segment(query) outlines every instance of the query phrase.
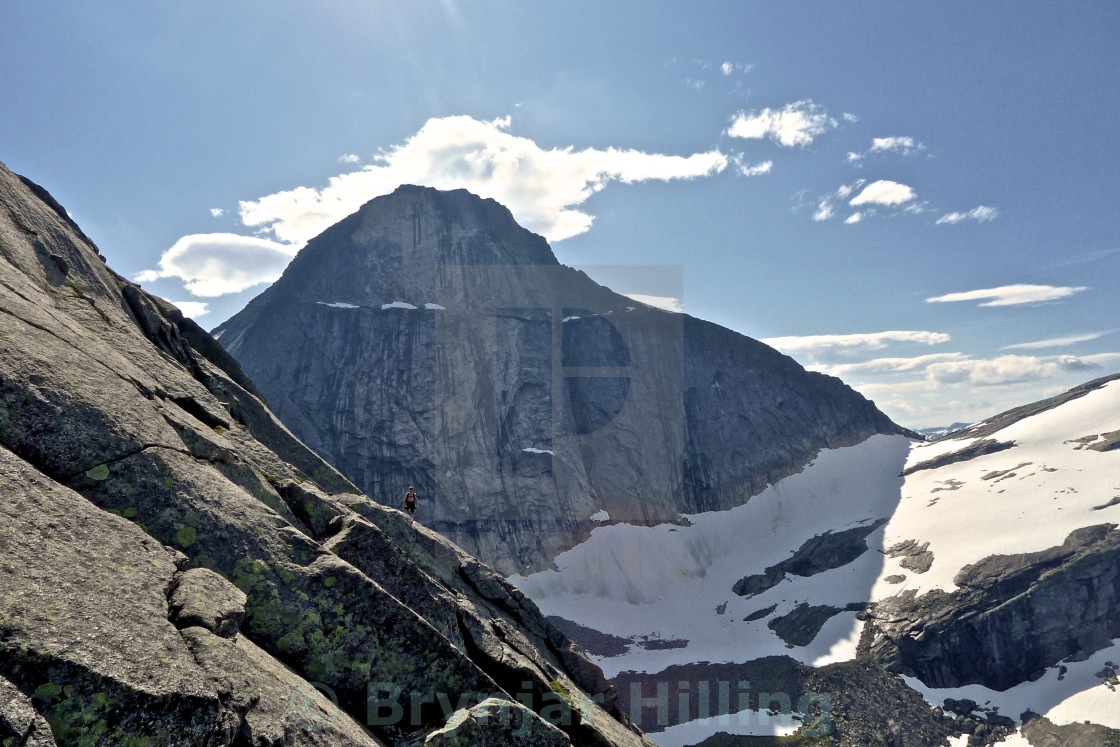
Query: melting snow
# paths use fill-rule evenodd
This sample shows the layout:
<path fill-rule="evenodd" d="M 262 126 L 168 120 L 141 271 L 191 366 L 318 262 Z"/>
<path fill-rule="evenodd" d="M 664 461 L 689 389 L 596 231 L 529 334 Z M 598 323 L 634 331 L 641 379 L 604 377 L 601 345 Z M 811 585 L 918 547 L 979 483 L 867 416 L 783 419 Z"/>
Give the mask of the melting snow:
<path fill-rule="evenodd" d="M 534 448 L 532 447 L 526 447 L 528 448 L 523 448 L 523 452 L 538 454 L 544 454 L 553 455 L 553 451 Z"/>
<path fill-rule="evenodd" d="M 1120 691 L 1110 689 L 1096 674 L 1110 661 L 1114 663 L 1120 658 L 1116 644 L 1120 639 L 1115 639 L 1112 646 L 1097 652 L 1084 661 L 1063 663 L 1067 670 L 1060 681 L 1058 667 L 1050 667 L 1042 677 L 1035 681 L 1022 683 L 1002 692 L 989 689 L 979 685 L 968 685 L 956 688 L 929 688 L 916 678 L 903 676 L 908 685 L 924 695 L 929 702 L 940 706 L 946 698 L 970 699 L 985 707 L 998 707 L 1000 714 L 1018 721 L 1021 714 L 1029 709 L 1048 718 L 1057 724 L 1063 724 L 1086 720 L 1113 728 L 1120 728 Z"/>
<path fill-rule="evenodd" d="M 890 515 L 898 501 L 902 482 L 898 477 L 910 443 L 901 436 L 876 436 L 855 447 L 821 452 L 813 466 L 774 485 L 736 509 L 687 516 L 692 526 L 663 525 L 652 527 L 619 524 L 594 528 L 587 541 L 555 558 L 556 569 L 510 578 L 548 614 L 557 614 L 600 631 L 626 637 L 652 635 L 690 641 L 684 648 L 649 650 L 635 646 L 622 656 L 596 659 L 609 678 L 626 669 L 655 672 L 674 664 L 741 661 L 748 650 L 751 658 L 788 654 L 806 663 L 850 657 L 861 625 L 852 613 L 840 613 L 827 622 L 810 646 L 790 648 L 766 626 L 767 618 L 745 623 L 744 616 L 776 603 L 771 617 L 789 613 L 799 601 L 843 607 L 849 602 L 865 600 L 883 565 L 883 556 L 875 550 L 881 540 L 881 528 L 868 537 L 869 550 L 848 566 L 807 578 L 794 577 L 752 598 L 742 598 L 730 591 L 735 582 L 789 557 L 803 542 L 826 531 L 844 529 Z M 726 602 L 725 615 L 713 611 Z"/>
<path fill-rule="evenodd" d="M 407 309 L 414 310 L 418 308 L 417 306 L 401 301 L 396 301 L 380 305 L 382 310 L 393 309 Z"/>
<path fill-rule="evenodd" d="M 614 524 L 595 527 L 586 541 L 555 558 L 555 569 L 509 578 L 548 614 L 556 614 L 599 631 L 631 639 L 647 636 L 688 640 L 684 648 L 648 649 L 636 645 L 616 657 L 594 657 L 609 678 L 627 669 L 656 673 L 670 666 L 699 662 L 738 662 L 770 655 L 788 655 L 812 666 L 853 659 L 862 624 L 850 610 L 831 617 L 808 647 L 789 647 L 765 624 L 804 603 L 843 608 L 847 603 L 877 601 L 910 589 L 922 594 L 934 589 L 954 590 L 953 578 L 962 567 L 993 554 L 1036 552 L 1061 544 L 1074 528 L 1120 521 L 1120 502 L 1108 505 L 1120 492 L 1120 450 L 1104 452 L 1079 447 L 1078 438 L 1120 430 L 1120 380 L 1012 425 L 984 438 L 1016 442 L 1016 447 L 899 478 L 902 468 L 965 448 L 977 438 L 914 445 L 901 436 L 875 436 L 856 446 L 820 452 L 813 464 L 773 485 L 735 509 L 687 516 L 691 526 Z M 1028 707 L 1060 724 L 1086 720 L 1120 729 L 1120 696 L 1095 677 L 1105 661 L 1120 661 L 1114 646 L 1069 667 L 1061 682 L 1054 667 L 1044 677 L 1000 693 L 977 685 L 937 691 L 907 680 L 937 706 L 950 696 L 999 705 L 1001 714 L 1016 718 Z M 790 557 L 808 538 L 865 524 L 880 518 L 890 521 L 865 539 L 870 550 L 845 566 L 807 577 L 792 576 L 756 596 L 743 598 L 731 592 L 733 583 Z M 926 574 L 904 568 L 882 551 L 907 539 L 928 544 L 934 560 Z M 681 743 L 695 742 L 700 725 L 691 721 Z M 749 623 L 743 618 L 773 605 L 774 611 Z M 700 737 L 724 730 L 711 720 Z M 887 576 L 904 576 L 902 583 L 886 583 Z M 996 471 L 1000 479 L 982 479 Z"/>
<path fill-rule="evenodd" d="M 446 307 L 439 304 L 433 303 L 425 303 L 424 306 L 425 309 L 434 310 L 446 310 Z"/>
<path fill-rule="evenodd" d="M 360 308 L 359 306 L 347 303 L 341 302 L 335 302 L 331 303 L 319 301 L 318 300 L 317 304 L 327 306 L 333 308 L 355 309 Z"/>

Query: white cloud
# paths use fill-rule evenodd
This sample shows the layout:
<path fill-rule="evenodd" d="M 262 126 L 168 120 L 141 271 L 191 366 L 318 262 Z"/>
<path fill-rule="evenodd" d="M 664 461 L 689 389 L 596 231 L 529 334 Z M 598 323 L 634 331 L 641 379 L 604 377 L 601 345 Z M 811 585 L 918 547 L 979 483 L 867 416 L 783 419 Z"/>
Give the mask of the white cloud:
<path fill-rule="evenodd" d="M 909 357 L 899 357 L 879 358 L 857 363 L 847 363 L 821 367 L 821 371 L 838 377 L 924 372 L 930 365 L 965 360 L 967 356 L 958 352 Z"/>
<path fill-rule="evenodd" d="M 827 220 L 834 215 L 834 208 L 830 202 L 822 200 L 819 204 L 817 209 L 814 213 L 812 217 L 813 220 L 819 222 Z"/>
<path fill-rule="evenodd" d="M 911 136 L 892 136 L 894 137 L 873 138 L 870 148 L 864 152 L 848 152 L 846 156 L 847 162 L 856 166 L 861 166 L 863 161 L 867 156 L 892 152 L 907 156 L 919 151 L 925 150 L 925 146 L 917 142 Z"/>
<path fill-rule="evenodd" d="M 361 158 L 354 154 L 344 154 L 338 158 L 339 163 L 351 164 L 355 164 L 361 162 Z"/>
<path fill-rule="evenodd" d="M 841 185 L 837 190 L 825 194 L 818 198 L 817 208 L 812 217 L 814 221 L 828 220 L 837 213 L 837 202 L 847 200 L 850 206 L 868 206 L 881 205 L 889 207 L 912 203 L 901 208 L 902 213 L 922 213 L 926 208 L 927 203 L 911 202 L 916 196 L 913 190 L 908 186 L 891 181 L 881 180 L 867 184 L 865 179 L 861 179 L 849 185 Z M 854 224 L 873 216 L 877 213 L 874 207 L 866 207 L 845 217 L 845 223 Z M 857 190 L 861 191 L 854 197 L 850 197 Z"/>
<path fill-rule="evenodd" d="M 1059 338 L 1053 338 L 1037 341 L 1008 345 L 1001 348 L 1001 350 L 1020 349 L 1039 349 L 1051 347 L 1062 347 L 1096 339 L 1110 333 L 1112 331 L 1103 331 Z"/>
<path fill-rule="evenodd" d="M 770 160 L 756 164 L 751 164 L 740 154 L 733 159 L 739 174 L 743 176 L 754 176 L 766 174 L 771 172 L 773 167 L 773 161 Z"/>
<path fill-rule="evenodd" d="M 1061 287 L 1042 285 L 1018 284 L 993 288 L 947 294 L 925 299 L 929 303 L 952 302 L 992 299 L 978 306 L 1005 306 L 1038 303 L 1062 299 L 1087 289 L 1087 287 Z"/>
<path fill-rule="evenodd" d="M 624 294 L 625 296 L 638 302 L 644 304 L 668 311 L 679 313 L 683 313 L 683 302 L 680 298 L 638 294 Z"/>
<path fill-rule="evenodd" d="M 741 111 L 736 114 L 727 132 L 728 136 L 749 139 L 760 139 L 767 137 L 785 147 L 799 146 L 803 147 L 811 143 L 814 138 L 837 126 L 836 120 L 828 116 L 825 110 L 808 99 L 788 104 L 780 110 L 766 108 L 761 110 Z"/>
<path fill-rule="evenodd" d="M 842 118 L 846 121 L 850 123 L 855 123 L 859 121 L 859 119 L 856 115 L 851 113 L 846 112 L 842 114 Z"/>
<path fill-rule="evenodd" d="M 1104 361 L 1120 358 L 1120 354 L 1101 354 L 1101 355 L 1081 357 L 1068 355 L 1062 356 L 1041 357 L 1014 355 L 1001 356 L 993 359 L 952 361 L 930 365 L 927 370 L 929 379 L 943 384 L 966 383 L 979 386 L 991 386 L 1011 384 L 1047 379 L 1066 373 L 1081 372 L 1099 369 Z"/>
<path fill-rule="evenodd" d="M 264 239 L 224 233 L 185 235 L 161 256 L 158 270 L 146 270 L 135 277 L 138 282 L 150 282 L 157 279 L 175 277 L 183 281 L 187 290 L 195 296 L 212 297 L 238 292 L 257 284 L 276 280 L 301 246 L 282 244 Z"/>
<path fill-rule="evenodd" d="M 969 219 L 981 222 L 989 222 L 995 219 L 999 214 L 996 208 L 981 205 L 971 210 L 964 212 L 952 212 L 942 216 L 936 222 L 937 225 L 946 224 L 955 224 Z"/>
<path fill-rule="evenodd" d="M 187 317 L 195 319 L 208 313 L 208 304 L 204 302 L 190 301 L 168 301 L 173 305 L 179 309 Z"/>
<path fill-rule="evenodd" d="M 909 186 L 887 180 L 879 180 L 869 184 L 855 197 L 848 203 L 853 206 L 868 204 L 879 204 L 888 206 L 899 205 L 914 199 L 916 195 Z"/>
<path fill-rule="evenodd" d="M 721 71 L 725 76 L 729 76 L 733 73 L 735 68 L 734 64 L 729 61 L 725 61 L 720 67 Z"/>
<path fill-rule="evenodd" d="M 224 209 L 216 208 L 211 208 L 209 212 L 210 212 L 213 217 L 220 217 L 225 213 Z"/>
<path fill-rule="evenodd" d="M 724 171 L 730 160 L 718 150 L 685 157 L 611 148 L 575 150 L 571 147 L 544 149 L 531 140 L 508 134 L 509 118 L 481 122 L 465 115 L 430 119 L 415 135 L 358 170 L 332 177 L 325 188 L 298 187 L 241 203 L 241 221 L 286 242 L 302 243 L 349 214 L 374 197 L 392 192 L 399 184 L 415 184 L 444 189 L 464 188 L 480 196 L 493 198 L 509 208 L 523 226 L 556 241 L 588 231 L 593 217 L 577 207 L 611 182 L 631 183 L 652 180 L 691 179 Z"/>
<path fill-rule="evenodd" d="M 916 142 L 912 137 L 906 136 L 894 136 L 896 137 L 873 138 L 871 147 L 869 151 L 873 153 L 888 152 L 900 152 L 906 156 L 917 150 L 923 150 L 924 146 Z"/>
<path fill-rule="evenodd" d="M 801 354 L 824 359 L 849 358 L 854 355 L 868 351 L 886 348 L 891 342 L 906 342 L 931 345 L 947 342 L 951 339 L 948 334 L 928 331 L 895 331 L 834 335 L 791 336 L 763 339 L 762 342 L 789 354 Z"/>

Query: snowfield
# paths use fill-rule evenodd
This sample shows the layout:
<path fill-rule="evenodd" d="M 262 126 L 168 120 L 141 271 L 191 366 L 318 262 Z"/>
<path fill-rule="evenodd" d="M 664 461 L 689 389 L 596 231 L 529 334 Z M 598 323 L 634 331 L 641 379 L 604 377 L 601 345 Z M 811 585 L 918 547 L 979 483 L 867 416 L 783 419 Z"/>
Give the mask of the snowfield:
<path fill-rule="evenodd" d="M 766 624 L 804 604 L 837 608 L 884 599 L 904 591 L 955 590 L 954 578 L 962 568 L 992 555 L 1034 552 L 1060 545 L 1074 528 L 1120 522 L 1120 473 L 1120 449 L 1094 450 L 1120 431 L 1120 380 L 985 435 L 918 444 L 900 436 L 875 436 L 854 447 L 823 451 L 802 472 L 785 478 L 735 509 L 686 516 L 680 525 L 640 526 L 616 524 L 595 527 L 586 541 L 556 558 L 556 569 L 510 579 L 547 613 L 631 641 L 622 655 L 594 658 L 609 678 L 627 669 L 654 674 L 674 664 L 742 662 L 769 655 L 787 655 L 812 666 L 853 659 L 862 624 L 851 610 L 832 615 L 808 645 L 796 646 L 784 641 Z M 1028 708 L 1060 724 L 1086 720 L 1120 729 L 1120 695 L 1097 675 L 1106 663 L 1120 663 L 1120 647 L 1112 646 L 1081 662 L 1067 662 L 1060 679 L 1056 666 L 1039 679 L 1000 693 L 977 685 L 936 691 L 909 677 L 908 682 L 937 706 L 947 697 L 970 698 L 1016 720 Z M 806 541 L 819 535 L 872 525 L 877 519 L 886 522 L 865 536 L 867 550 L 847 564 L 809 576 L 792 575 L 755 595 L 740 596 L 731 589 L 737 582 L 790 558 Z M 713 718 L 705 724 L 691 722 L 651 736 L 667 745 L 695 742 L 726 728 Z M 905 470 L 986 442 L 1015 444 L 987 454 L 901 475 Z M 910 540 L 933 557 L 924 573 L 903 555 L 889 550 Z M 671 646 L 650 646 L 649 641 L 673 642 Z"/>

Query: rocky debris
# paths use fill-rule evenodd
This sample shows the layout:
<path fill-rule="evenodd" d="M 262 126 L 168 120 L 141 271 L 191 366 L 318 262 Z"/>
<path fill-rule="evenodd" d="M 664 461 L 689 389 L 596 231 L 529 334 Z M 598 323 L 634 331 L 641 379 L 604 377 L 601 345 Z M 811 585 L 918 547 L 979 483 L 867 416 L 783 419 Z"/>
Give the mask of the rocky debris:
<path fill-rule="evenodd" d="M 970 460 L 982 456 L 1010 449 L 1017 445 L 1013 442 L 1000 442 L 993 439 L 983 439 L 971 444 L 965 448 L 924 461 L 907 468 L 902 473 L 903 477 L 925 469 L 935 469 L 952 464 Z"/>
<path fill-rule="evenodd" d="M 514 744 L 537 745 L 544 747 L 565 747 L 571 744 L 567 736 L 559 729 L 519 703 L 493 699 L 489 699 L 471 708 L 456 711 L 444 727 L 428 735 L 422 744 L 426 747 L 507 747 Z"/>
<path fill-rule="evenodd" d="M 774 631 L 777 636 L 791 646 L 806 646 L 813 640 L 827 621 L 841 612 L 846 611 L 861 612 L 867 605 L 863 603 L 854 603 L 841 608 L 824 605 L 810 605 L 806 603 L 799 603 L 790 613 L 771 619 L 766 626 Z"/>
<path fill-rule="evenodd" d="M 635 729 L 611 716 L 613 697 L 600 670 L 505 580 L 439 536 L 411 524 L 401 512 L 375 505 L 278 422 L 230 357 L 177 310 L 113 273 L 56 204 L 0 166 L 0 476 L 0 675 L 23 695 L 2 710 L 9 725 L 30 705 L 48 723 L 58 744 L 148 744 L 235 745 L 374 744 L 441 728 L 452 713 L 437 698 L 468 707 L 491 696 L 512 702 L 526 680 L 532 692 L 562 688 L 583 707 L 571 737 L 582 744 L 648 745 Z M 330 552 L 323 543 L 349 525 L 390 537 L 367 571 Z M 398 694 L 376 701 L 390 717 L 376 722 L 363 742 L 368 686 L 380 683 Z M 423 616 L 368 574 L 380 574 L 388 584 L 431 577 L 416 597 Z M 338 717 L 320 730 L 298 720 L 334 712 Z M 296 693 L 310 695 L 305 712 L 289 708 Z M 497 682 L 489 673 L 527 676 Z M 312 683 L 330 698 L 312 696 Z"/>
<path fill-rule="evenodd" d="M 629 650 L 631 642 L 629 639 L 604 633 L 558 616 L 548 616 L 548 620 L 573 641 L 590 654 L 599 657 L 612 657 L 624 654 Z"/>
<path fill-rule="evenodd" d="M 903 574 L 894 574 L 886 576 L 883 580 L 887 583 L 894 584 L 901 583 L 906 580 L 906 576 Z"/>
<path fill-rule="evenodd" d="M 776 610 L 777 606 L 776 603 L 766 607 L 755 611 L 742 618 L 746 622 L 750 622 L 759 620 L 765 618 Z"/>
<path fill-rule="evenodd" d="M 1090 449 L 1102 452 L 1111 451 L 1120 448 L 1120 430 L 1101 434 L 1100 439 L 1089 445 Z"/>
<path fill-rule="evenodd" d="M 0 744 L 10 747 L 57 747 L 47 720 L 35 710 L 32 700 L 5 678 L 0 677 Z"/>
<path fill-rule="evenodd" d="M 1031 462 L 1023 462 L 1010 469 L 1004 470 L 997 470 L 987 473 L 980 478 L 983 480 L 996 480 L 997 482 L 1001 480 L 1016 476 L 1016 471 L 1033 463 Z"/>
<path fill-rule="evenodd" d="M 1115 747 L 1120 744 L 1120 730 L 1094 724 L 1074 723 L 1058 726 L 1045 717 L 1035 715 L 1029 719 L 1024 718 L 1021 733 L 1032 747 Z"/>
<path fill-rule="evenodd" d="M 507 209 L 467 193 L 406 186 L 374 200 L 309 242 L 278 281 L 215 331 L 289 427 L 377 501 L 396 507 L 409 484 L 418 488 L 419 519 L 505 574 L 543 570 L 556 555 L 585 539 L 603 510 L 616 522 L 650 525 L 675 521 L 680 514 L 731 508 L 810 462 L 821 448 L 853 445 L 876 433 L 901 433 L 873 404 L 834 378 L 806 371 L 786 355 L 714 324 L 641 305 L 598 285 L 581 272 L 559 265 L 545 240 L 517 226 Z M 325 303 L 338 297 L 355 307 L 341 311 Z"/>
<path fill-rule="evenodd" d="M 1120 504 L 1120 495 L 1115 496 L 1107 502 L 1101 505 L 1092 507 L 1092 510 L 1097 511 L 1106 509 L 1116 505 Z"/>
<path fill-rule="evenodd" d="M 193 568 L 180 573 L 173 582 L 170 597 L 169 619 L 179 628 L 200 626 L 219 636 L 231 638 L 235 635 L 245 615 L 246 594 L 217 573 L 205 568 Z"/>
<path fill-rule="evenodd" d="M 954 580 L 959 588 L 952 592 L 936 590 L 919 597 L 911 589 L 871 607 L 861 643 L 866 657 L 891 670 L 916 676 L 931 687 L 954 687 L 975 682 L 1000 691 L 1034 677 L 1044 669 L 1072 656 L 1077 661 L 1111 644 L 1111 640 L 1120 636 L 1120 533 L 1112 523 L 1072 531 L 1063 544 L 1037 553 L 989 557 L 964 568 Z"/>
<path fill-rule="evenodd" d="M 669 727 L 695 719 L 736 713 L 741 710 L 766 708 L 786 703 L 786 712 L 796 707 L 805 694 L 804 680 L 811 668 L 785 656 L 770 656 L 743 663 L 716 663 L 702 662 L 686 665 L 675 665 L 655 673 L 621 671 L 612 681 L 625 711 L 630 714 L 644 731 L 653 735 Z M 771 694 L 775 695 L 777 703 L 768 700 Z"/>
<path fill-rule="evenodd" d="M 814 668 L 787 657 L 772 656 L 738 664 L 712 664 L 705 662 L 684 666 L 674 666 L 657 673 L 622 672 L 614 681 L 620 695 L 639 717 L 642 727 L 654 736 L 666 728 L 692 719 L 732 714 L 748 709 L 766 711 L 802 722 L 797 734 L 782 738 L 714 736 L 700 744 L 711 745 L 792 745 L 831 744 L 840 747 L 863 747 L 880 744 L 919 747 L 948 744 L 948 738 L 965 732 L 954 720 L 930 705 L 898 675 L 853 661 Z"/>
<path fill-rule="evenodd" d="M 869 745 L 890 745 L 894 747 L 929 747 L 948 744 L 948 737 L 960 734 L 961 730 L 939 710 L 929 705 L 918 692 L 908 687 L 900 677 L 875 668 L 862 666 L 856 662 L 843 662 L 810 670 L 804 685 L 807 691 L 827 695 L 827 713 L 831 731 L 831 744 L 837 747 L 865 747 Z"/>
<path fill-rule="evenodd" d="M 885 523 L 887 519 L 878 519 L 866 525 L 836 532 L 826 532 L 807 541 L 789 558 L 765 569 L 763 573 L 745 577 L 734 584 L 732 590 L 738 595 L 748 597 L 758 594 L 779 584 L 788 574 L 805 577 L 843 566 L 851 562 L 868 550 L 866 538 Z"/>
<path fill-rule="evenodd" d="M 892 558 L 903 558 L 898 562 L 901 567 L 919 574 L 927 572 L 932 565 L 934 558 L 933 552 L 928 550 L 929 541 L 919 544 L 917 540 L 911 539 L 894 545 L 886 550 L 886 554 Z"/>

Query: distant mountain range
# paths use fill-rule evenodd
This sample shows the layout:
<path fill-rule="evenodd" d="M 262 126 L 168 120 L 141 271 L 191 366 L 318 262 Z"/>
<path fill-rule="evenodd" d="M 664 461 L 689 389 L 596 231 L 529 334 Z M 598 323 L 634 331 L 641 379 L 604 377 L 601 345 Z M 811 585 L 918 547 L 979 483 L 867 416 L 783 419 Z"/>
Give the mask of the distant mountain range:
<path fill-rule="evenodd" d="M 917 431 L 928 440 L 934 440 L 968 427 L 970 423 L 957 422 L 947 426 L 937 427 L 922 429 Z"/>

